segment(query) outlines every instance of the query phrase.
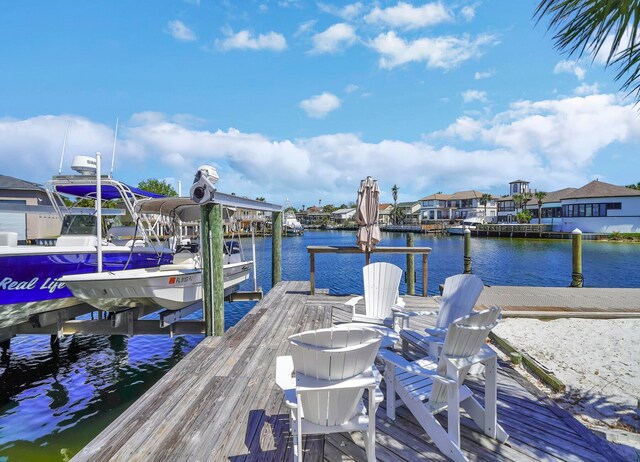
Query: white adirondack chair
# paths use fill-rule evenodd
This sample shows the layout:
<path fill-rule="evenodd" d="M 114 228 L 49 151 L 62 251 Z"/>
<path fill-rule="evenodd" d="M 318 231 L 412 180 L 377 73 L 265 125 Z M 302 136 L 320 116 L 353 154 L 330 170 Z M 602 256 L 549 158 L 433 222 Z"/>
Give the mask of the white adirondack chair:
<path fill-rule="evenodd" d="M 308 434 L 324 434 L 349 431 L 362 431 L 365 437 L 367 457 L 370 462 L 375 461 L 375 412 L 383 397 L 379 387 L 381 376 L 372 366 L 382 339 L 379 333 L 370 329 L 336 327 L 306 332 L 289 337 L 292 356 L 277 357 L 276 382 L 285 392 L 285 401 L 290 410 L 290 428 L 293 435 L 294 461 L 303 461 L 302 436 Z M 362 398 L 364 390 L 368 391 L 368 410 L 363 404 Z"/>
<path fill-rule="evenodd" d="M 405 305 L 403 300 L 399 296 L 399 288 L 402 272 L 401 268 L 389 263 L 379 262 L 367 265 L 363 268 L 364 286 L 364 296 L 353 297 L 344 304 L 352 307 L 352 321 L 357 322 L 392 325 L 395 329 L 396 317 L 406 318 L 402 309 Z M 356 314 L 356 304 L 364 298 L 365 314 Z"/>
<path fill-rule="evenodd" d="M 460 407 L 464 408 L 485 434 L 504 443 L 509 436 L 497 422 L 497 360 L 495 352 L 485 344 L 489 331 L 496 325 L 500 312 L 500 308 L 494 307 L 485 311 L 473 313 L 454 322 L 448 329 L 439 362 L 435 362 L 429 358 L 411 362 L 387 350 L 381 350 L 378 355 L 385 363 L 385 378 L 387 385 L 387 416 L 395 420 L 396 392 L 400 399 L 400 404 L 405 404 L 437 446 L 447 457 L 460 462 L 468 460 L 460 449 Z M 470 367 L 478 362 L 485 365 L 485 386 L 484 407 L 475 399 L 472 392 L 464 383 Z M 448 425 L 447 431 L 442 427 L 434 415 L 447 409 Z"/>
<path fill-rule="evenodd" d="M 431 335 L 427 336 L 409 331 L 401 331 L 400 336 L 403 341 L 403 351 L 406 351 L 406 342 L 413 343 L 429 353 L 432 357 L 437 358 L 449 325 L 455 320 L 471 313 L 484 287 L 482 280 L 477 276 L 470 274 L 459 274 L 446 278 L 443 292 L 440 303 L 440 307 L 437 311 L 427 312 L 416 312 L 406 313 L 410 316 L 423 315 L 436 316 L 435 326 L 425 330 Z"/>

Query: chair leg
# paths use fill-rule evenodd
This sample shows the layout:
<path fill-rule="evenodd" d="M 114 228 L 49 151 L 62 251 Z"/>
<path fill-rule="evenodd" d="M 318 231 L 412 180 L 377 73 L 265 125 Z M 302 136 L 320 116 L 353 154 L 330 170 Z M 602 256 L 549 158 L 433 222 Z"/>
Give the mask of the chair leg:
<path fill-rule="evenodd" d="M 425 431 L 431 438 L 440 451 L 455 462 L 468 462 L 468 460 L 462 452 L 459 445 L 454 444 L 446 430 L 440 424 L 436 419 L 427 409 L 421 401 L 410 397 L 410 395 L 406 394 L 402 388 L 398 388 L 398 392 L 404 403 Z"/>
<path fill-rule="evenodd" d="M 365 434 L 366 446 L 366 450 L 367 458 L 368 462 L 376 462 L 375 451 L 375 433 L 376 415 L 375 392 L 375 388 L 369 388 L 369 398 L 368 421 L 368 430 Z"/>
<path fill-rule="evenodd" d="M 387 363 L 385 371 L 385 380 L 387 385 L 386 394 L 386 401 L 387 417 L 392 420 L 395 420 L 395 407 L 396 403 L 395 382 L 396 381 L 395 366 L 391 363 Z"/>

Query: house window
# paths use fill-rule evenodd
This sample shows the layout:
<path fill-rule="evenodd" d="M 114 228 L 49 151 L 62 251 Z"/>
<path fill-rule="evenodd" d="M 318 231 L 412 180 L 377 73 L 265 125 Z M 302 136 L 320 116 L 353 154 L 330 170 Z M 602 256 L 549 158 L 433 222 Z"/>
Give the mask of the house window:
<path fill-rule="evenodd" d="M 622 209 L 620 201 L 613 203 L 596 203 L 582 204 L 562 205 L 562 216 L 567 217 L 603 217 L 608 215 L 608 210 L 618 210 Z"/>

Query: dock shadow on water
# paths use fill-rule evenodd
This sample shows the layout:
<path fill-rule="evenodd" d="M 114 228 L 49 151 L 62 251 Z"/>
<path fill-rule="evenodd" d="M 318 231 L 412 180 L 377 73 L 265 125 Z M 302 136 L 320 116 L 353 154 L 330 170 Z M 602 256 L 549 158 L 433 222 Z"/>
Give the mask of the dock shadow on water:
<path fill-rule="evenodd" d="M 202 340 L 203 336 L 103 336 L 73 335 L 60 340 L 59 349 L 52 349 L 49 336 L 18 336 L 12 340 L 10 351 L 0 356 L 0 461 L 66 461 L 74 455 L 156 382 Z M 489 285 L 525 285 L 568 286 L 571 274 L 570 242 L 488 238 L 473 238 L 472 243 L 473 271 Z M 640 256 L 640 245 L 612 245 L 584 242 L 584 268 L 586 285 L 593 287 L 640 287 L 640 273 L 631 270 Z M 355 245 L 355 232 L 321 231 L 283 239 L 283 280 L 309 280 L 309 262 L 306 245 Z M 363 255 L 321 255 L 316 260 L 316 283 L 318 288 L 328 288 L 332 294 L 362 293 Z M 429 293 L 434 295 L 445 278 L 462 271 L 462 239 L 416 234 L 415 245 L 433 247 L 429 261 Z M 269 238 L 259 238 L 256 244 L 258 283 L 266 292 L 270 287 L 271 243 Z M 254 303 L 225 304 L 225 329 L 233 326 L 253 307 Z M 286 425 L 280 416 L 255 416 L 263 425 L 262 432 L 274 431 L 273 438 L 281 439 Z M 384 233 L 381 246 L 403 246 L 406 236 L 400 233 Z M 373 255 L 372 261 L 388 261 L 405 269 L 405 257 L 398 255 Z M 263 448 L 252 448 L 259 453 L 276 449 L 269 444 Z M 252 290 L 253 280 L 243 282 L 242 290 Z M 419 264 L 416 291 L 422 292 Z M 404 280 L 400 290 L 406 292 Z"/>

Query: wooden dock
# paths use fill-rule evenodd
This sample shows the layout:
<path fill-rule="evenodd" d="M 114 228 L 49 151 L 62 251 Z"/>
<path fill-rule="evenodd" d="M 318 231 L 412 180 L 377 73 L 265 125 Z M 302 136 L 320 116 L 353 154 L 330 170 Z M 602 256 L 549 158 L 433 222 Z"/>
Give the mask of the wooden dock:
<path fill-rule="evenodd" d="M 233 328 L 220 337 L 207 337 L 177 365 L 72 459 L 75 461 L 291 461 L 292 449 L 288 427 L 288 413 L 283 401 L 283 394 L 275 384 L 275 362 L 277 356 L 288 354 L 288 336 L 301 331 L 329 326 L 350 319 L 342 304 L 348 297 L 330 296 L 319 292 L 310 297 L 308 282 L 287 281 L 278 284 Z M 502 461 L 535 461 L 544 460 L 589 461 L 621 460 L 607 442 L 597 437 L 565 411 L 543 395 L 506 364 L 501 364 L 498 387 L 498 419 L 511 437 L 503 446 L 480 433 L 470 419 L 463 419 L 462 448 L 471 460 Z M 379 461 L 447 461 L 405 408 L 399 408 L 396 421 L 386 420 L 383 401 L 376 418 L 376 454 Z M 359 434 L 337 434 L 305 438 L 305 461 L 365 460 L 364 444 Z M 418 297 L 406 297 L 410 309 L 433 308 L 434 301 Z M 471 385 L 481 396 L 483 385 L 478 382 Z M 421 323 L 431 318 L 423 315 Z"/>

